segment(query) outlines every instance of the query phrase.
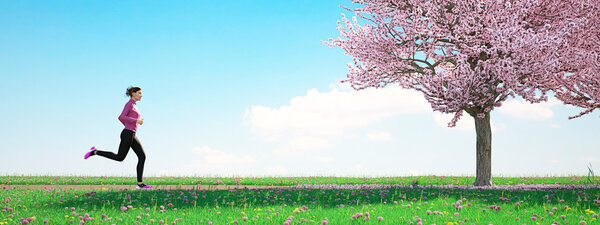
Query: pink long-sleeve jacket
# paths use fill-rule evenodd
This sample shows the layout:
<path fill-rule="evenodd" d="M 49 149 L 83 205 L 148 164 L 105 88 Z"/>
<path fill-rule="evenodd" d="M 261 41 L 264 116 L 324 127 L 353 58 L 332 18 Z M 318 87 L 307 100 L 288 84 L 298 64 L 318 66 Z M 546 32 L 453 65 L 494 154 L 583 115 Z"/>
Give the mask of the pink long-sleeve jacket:
<path fill-rule="evenodd" d="M 118 118 L 125 126 L 125 129 L 130 130 L 136 132 L 138 126 L 137 121 L 140 117 L 140 114 L 137 108 L 135 101 L 132 99 L 125 104 L 125 106 L 122 112 Z"/>

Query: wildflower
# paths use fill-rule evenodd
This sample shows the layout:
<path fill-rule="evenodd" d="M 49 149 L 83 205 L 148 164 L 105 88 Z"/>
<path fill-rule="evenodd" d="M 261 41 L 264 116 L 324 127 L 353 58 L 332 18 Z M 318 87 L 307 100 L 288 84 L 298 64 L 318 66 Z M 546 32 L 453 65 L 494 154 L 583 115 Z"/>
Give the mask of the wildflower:
<path fill-rule="evenodd" d="M 382 221 L 383 219 L 383 217 L 379 216 L 381 217 L 377 217 L 378 221 Z"/>
<path fill-rule="evenodd" d="M 328 224 L 328 221 L 326 220 L 324 220 L 323 219 L 322 224 Z"/>

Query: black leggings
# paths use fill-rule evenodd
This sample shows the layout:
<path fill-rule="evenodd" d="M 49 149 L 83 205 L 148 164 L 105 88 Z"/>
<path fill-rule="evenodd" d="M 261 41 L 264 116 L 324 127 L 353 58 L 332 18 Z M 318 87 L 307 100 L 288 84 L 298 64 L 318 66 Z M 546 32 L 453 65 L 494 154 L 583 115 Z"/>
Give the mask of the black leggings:
<path fill-rule="evenodd" d="M 124 128 L 120 135 L 120 139 L 121 139 L 119 147 L 118 154 L 115 154 L 111 152 L 102 151 L 98 150 L 96 154 L 110 159 L 115 160 L 120 162 L 123 161 L 128 153 L 130 146 L 138 157 L 137 172 L 137 181 L 142 183 L 142 178 L 145 160 L 146 158 L 145 154 L 139 139 L 135 136 L 135 132 Z"/>

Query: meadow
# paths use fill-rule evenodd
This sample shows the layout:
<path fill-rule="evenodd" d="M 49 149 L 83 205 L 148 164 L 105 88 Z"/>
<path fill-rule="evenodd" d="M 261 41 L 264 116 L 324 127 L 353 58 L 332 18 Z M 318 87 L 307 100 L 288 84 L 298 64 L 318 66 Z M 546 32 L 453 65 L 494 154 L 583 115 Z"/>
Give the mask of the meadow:
<path fill-rule="evenodd" d="M 471 176 L 440 176 L 431 175 L 427 176 L 395 177 L 337 177 L 329 176 L 301 177 L 144 177 L 144 182 L 148 184 L 163 185 L 250 185 L 273 186 L 290 186 L 306 184 L 321 184 L 356 185 L 365 184 L 410 185 L 414 184 L 427 185 L 470 185 L 475 181 L 475 177 Z M 133 177 L 124 177 L 102 176 L 97 177 L 65 176 L 0 176 L 0 184 L 13 185 L 41 185 L 48 184 L 71 185 L 128 185 L 135 184 L 137 178 Z M 493 177 L 494 184 L 501 185 L 534 184 L 580 185 L 600 183 L 600 176 L 566 176 L 562 177 Z"/>
<path fill-rule="evenodd" d="M 494 184 L 509 185 L 502 188 L 480 187 L 469 187 L 475 177 L 447 177 L 431 176 L 409 177 L 354 178 L 344 177 L 274 177 L 252 178 L 150 177 L 144 181 L 150 184 L 208 184 L 215 185 L 230 184 L 295 186 L 286 188 L 223 190 L 81 190 L 58 189 L 32 190 L 11 189 L 8 184 L 135 184 L 135 177 L 57 177 L 5 176 L 0 178 L 2 186 L 0 193 L 0 225 L 9 224 L 416 224 L 567 224 L 598 224 L 598 212 L 600 205 L 600 192 L 597 185 L 598 177 L 532 177 L 510 178 L 494 177 Z M 548 184 L 561 184 L 560 188 L 547 189 Z M 438 188 L 434 185 L 458 185 L 454 187 Z M 517 187 L 528 184 L 529 189 L 522 189 Z"/>

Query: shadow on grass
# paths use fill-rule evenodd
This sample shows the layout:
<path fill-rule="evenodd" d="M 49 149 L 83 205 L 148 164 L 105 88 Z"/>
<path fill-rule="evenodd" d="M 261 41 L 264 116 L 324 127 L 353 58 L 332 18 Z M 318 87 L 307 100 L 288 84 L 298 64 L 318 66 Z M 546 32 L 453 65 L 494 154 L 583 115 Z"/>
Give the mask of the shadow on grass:
<path fill-rule="evenodd" d="M 163 206 L 167 209 L 176 208 L 180 209 L 193 208 L 213 208 L 217 206 L 231 208 L 257 207 L 261 208 L 282 206 L 286 204 L 294 207 L 325 208 L 339 207 L 340 205 L 353 206 L 367 204 L 393 204 L 397 201 L 398 206 L 409 204 L 413 205 L 427 201 L 433 202 L 437 205 L 446 203 L 450 207 L 459 200 L 463 200 L 462 206 L 471 203 L 474 207 L 483 208 L 493 205 L 498 205 L 504 208 L 508 206 L 515 206 L 517 202 L 523 207 L 544 207 L 548 208 L 569 206 L 570 208 L 582 210 L 589 209 L 596 211 L 600 204 L 600 191 L 596 189 L 558 189 L 539 191 L 509 190 L 477 190 L 455 189 L 421 188 L 393 188 L 389 189 L 341 190 L 303 189 L 271 189 L 251 190 L 247 189 L 231 190 L 128 190 L 94 191 L 72 190 L 51 191 L 55 194 L 52 201 L 47 197 L 39 196 L 37 200 L 40 207 L 63 209 L 69 207 L 92 209 L 109 208 L 118 209 L 122 206 L 132 206 L 136 208 L 159 208 Z"/>

